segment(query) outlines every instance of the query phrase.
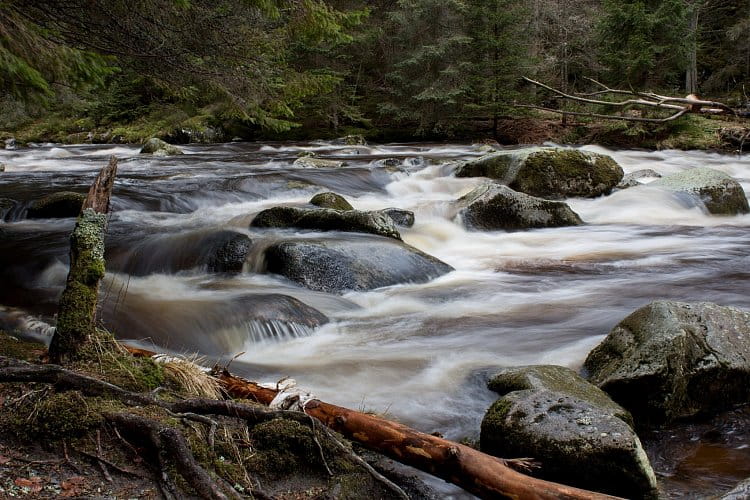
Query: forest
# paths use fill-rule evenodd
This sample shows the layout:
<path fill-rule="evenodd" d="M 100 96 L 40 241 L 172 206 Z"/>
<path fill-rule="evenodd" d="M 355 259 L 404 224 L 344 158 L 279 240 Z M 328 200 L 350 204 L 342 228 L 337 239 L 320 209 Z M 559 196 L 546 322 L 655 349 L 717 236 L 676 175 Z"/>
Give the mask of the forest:
<path fill-rule="evenodd" d="M 723 99 L 733 107 L 747 106 L 750 74 L 750 4 L 739 0 L 547 0 L 521 1 L 451 0 L 301 1 L 269 0 L 141 0 L 136 2 L 67 0 L 4 0 L 0 5 L 0 130 L 25 130 L 30 139 L 63 138 L 68 134 L 97 131 L 126 142 L 138 142 L 153 135 L 166 136 L 177 130 L 188 130 L 188 138 L 230 139 L 319 137 L 361 132 L 370 137 L 452 137 L 499 136 L 498 121 L 530 113 L 516 104 L 550 104 L 549 95 L 521 81 L 522 75 L 572 93 L 596 90 L 592 79 L 614 88 L 661 92 L 668 95 L 699 94 Z"/>

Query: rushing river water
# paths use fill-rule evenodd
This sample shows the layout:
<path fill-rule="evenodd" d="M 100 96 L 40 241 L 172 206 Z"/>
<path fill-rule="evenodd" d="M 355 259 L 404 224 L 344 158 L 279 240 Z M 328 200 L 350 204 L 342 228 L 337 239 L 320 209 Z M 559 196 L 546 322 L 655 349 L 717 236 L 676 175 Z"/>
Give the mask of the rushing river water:
<path fill-rule="evenodd" d="M 211 362 L 241 355 L 231 363 L 233 372 L 269 382 L 289 375 L 324 400 L 344 406 L 383 413 L 427 432 L 439 431 L 451 439 L 476 438 L 484 411 L 496 399 L 484 384 L 494 369 L 504 366 L 549 363 L 579 368 L 587 353 L 627 314 L 653 300 L 708 301 L 750 309 L 750 216 L 713 217 L 678 196 L 648 187 L 620 191 L 603 198 L 566 200 L 588 225 L 578 227 L 514 232 L 471 232 L 449 218 L 449 204 L 482 181 L 452 177 L 450 161 L 479 156 L 479 149 L 466 145 L 398 144 L 368 147 L 333 146 L 327 143 L 281 144 L 236 144 L 185 146 L 185 156 L 160 158 L 140 155 L 134 146 L 48 146 L 0 152 L 6 171 L 0 174 L 0 196 L 21 201 L 0 226 L 0 303 L 6 324 L 19 308 L 49 323 L 67 273 L 68 236 L 73 219 L 20 219 L 30 200 L 58 190 L 85 191 L 110 154 L 120 159 L 108 240 L 108 272 L 102 317 L 117 336 L 182 352 L 202 351 Z M 240 275 L 211 274 L 194 259 L 195 249 L 211 230 L 229 229 L 248 234 L 257 249 L 281 238 L 310 236 L 297 231 L 271 231 L 247 227 L 255 214 L 275 205 L 304 204 L 317 192 L 330 190 L 344 195 L 357 209 L 404 208 L 416 213 L 415 227 L 401 230 L 404 241 L 452 265 L 457 270 L 425 284 L 405 284 L 369 291 L 334 295 L 306 290 L 279 276 L 265 273 L 259 251 L 252 251 Z M 732 421 L 689 428 L 674 448 L 663 444 L 650 450 L 656 468 L 674 496 L 715 493 L 750 475 L 747 430 Z M 627 172 L 649 167 L 664 175 L 697 166 L 712 167 L 732 175 L 750 192 L 750 158 L 699 152 L 608 151 L 598 147 L 584 148 L 612 155 Z M 287 294 L 325 313 L 332 321 L 318 329 L 248 321 L 242 302 L 260 294 Z M 348 162 L 344 168 L 306 169 L 291 165 L 302 149 Z M 712 431 L 724 437 L 717 441 L 702 437 Z M 336 238 L 354 238 L 340 232 Z"/>

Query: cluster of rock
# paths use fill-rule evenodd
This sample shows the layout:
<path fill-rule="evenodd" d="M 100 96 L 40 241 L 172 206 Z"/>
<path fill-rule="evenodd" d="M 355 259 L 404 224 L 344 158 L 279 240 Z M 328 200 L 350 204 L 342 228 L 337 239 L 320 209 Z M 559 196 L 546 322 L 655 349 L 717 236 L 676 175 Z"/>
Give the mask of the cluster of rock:
<path fill-rule="evenodd" d="M 502 395 L 487 412 L 482 423 L 480 440 L 482 450 L 498 456 L 532 456 L 543 464 L 538 474 L 545 478 L 629 498 L 658 497 L 654 473 L 635 430 L 684 421 L 689 418 L 710 415 L 733 406 L 750 403 L 750 312 L 709 303 L 688 303 L 656 301 L 637 310 L 618 324 L 588 356 L 584 364 L 584 378 L 567 368 L 547 365 L 502 369 L 489 383 L 489 388 Z M 744 482 L 726 498 L 738 498 L 749 489 Z"/>
<path fill-rule="evenodd" d="M 620 166 L 609 156 L 596 153 L 570 149 L 534 147 L 509 151 L 493 151 L 478 158 L 459 163 L 454 170 L 457 177 L 485 177 L 492 181 L 478 187 L 454 203 L 453 211 L 468 228 L 480 230 L 514 230 L 581 225 L 584 221 L 567 204 L 559 200 L 569 197 L 591 198 L 609 194 L 614 190 L 638 187 L 648 183 L 649 187 L 670 191 L 690 198 L 697 205 L 705 207 L 708 213 L 716 215 L 733 215 L 749 213 L 750 207 L 744 191 L 738 182 L 723 172 L 707 168 L 695 168 L 665 177 L 652 170 L 641 170 L 625 174 Z"/>

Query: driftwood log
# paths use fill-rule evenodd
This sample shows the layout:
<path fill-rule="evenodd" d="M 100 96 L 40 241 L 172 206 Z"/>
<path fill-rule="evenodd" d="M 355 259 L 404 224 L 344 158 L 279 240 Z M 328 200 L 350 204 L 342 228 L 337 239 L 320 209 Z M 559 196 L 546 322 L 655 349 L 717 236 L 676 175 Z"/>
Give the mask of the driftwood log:
<path fill-rule="evenodd" d="M 117 160 L 114 156 L 109 159 L 109 164 L 101 170 L 91 187 L 84 201 L 71 238 L 70 259 L 70 268 L 65 287 L 59 303 L 56 331 L 50 344 L 49 351 L 51 361 L 58 363 L 73 359 L 94 333 L 99 284 L 105 273 L 104 244 L 107 228 L 107 221 L 113 185 L 117 169 Z"/>
<path fill-rule="evenodd" d="M 481 498 L 489 499 L 504 498 L 542 500 L 560 499 L 599 500 L 617 498 L 606 495 L 539 479 L 518 472 L 514 468 L 524 468 L 525 460 L 507 460 L 485 454 L 470 447 L 412 429 L 404 425 L 314 399 L 304 404 L 304 412 L 347 438 L 397 461 L 421 470 L 452 483 Z M 225 370 L 215 370 L 211 373 L 219 380 L 228 395 L 234 398 L 250 400 L 269 405 L 280 392 L 233 375 Z M 156 354 L 143 349 L 126 347 L 131 353 L 138 356 L 152 356 Z"/>
<path fill-rule="evenodd" d="M 659 118 L 653 118 L 638 116 L 609 114 L 590 112 L 573 111 L 529 104 L 515 104 L 516 107 L 536 109 L 566 115 L 591 117 L 612 120 L 652 123 L 664 123 L 673 121 L 689 113 L 697 114 L 741 116 L 743 115 L 725 104 L 720 102 L 701 99 L 693 94 L 683 97 L 665 96 L 650 92 L 639 92 L 632 90 L 613 89 L 593 79 L 587 79 L 600 89 L 588 94 L 571 94 L 526 77 L 522 77 L 524 81 L 552 93 L 556 98 L 576 102 L 587 105 L 600 106 L 621 112 L 633 109 L 667 111 L 670 115 Z M 607 96 L 625 96 L 624 100 L 604 100 L 596 97 Z"/>

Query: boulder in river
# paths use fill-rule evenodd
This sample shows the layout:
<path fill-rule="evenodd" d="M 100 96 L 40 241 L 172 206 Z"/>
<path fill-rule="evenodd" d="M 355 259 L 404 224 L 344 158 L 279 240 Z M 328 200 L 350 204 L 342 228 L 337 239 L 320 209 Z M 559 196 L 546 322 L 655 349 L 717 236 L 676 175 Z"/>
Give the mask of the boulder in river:
<path fill-rule="evenodd" d="M 326 208 L 344 211 L 353 210 L 353 206 L 342 196 L 336 193 L 331 192 L 317 193 L 310 201 L 311 204 L 322 208 Z"/>
<path fill-rule="evenodd" d="M 692 168 L 660 179 L 649 184 L 649 186 L 656 187 L 672 191 L 689 193 L 699 198 L 705 206 L 709 213 L 719 215 L 733 215 L 750 213 L 750 207 L 745 193 L 741 185 L 729 175 L 720 171 L 708 168 Z"/>
<path fill-rule="evenodd" d="M 614 402 L 602 391 L 568 368 L 548 365 L 510 368 L 502 370 L 489 383 L 489 388 L 503 395 L 488 410 L 482 423 L 480 441 L 482 451 L 502 457 L 533 457 L 542 463 L 538 475 L 546 479 L 631 498 L 641 498 L 654 494 L 656 486 L 655 475 L 638 437 L 631 427 L 632 420 L 628 412 Z"/>
<path fill-rule="evenodd" d="M 584 364 L 590 381 L 604 390 L 616 401 L 632 413 L 638 426 L 656 424 L 718 411 L 736 404 L 750 402 L 750 313 L 736 308 L 720 306 L 712 303 L 686 303 L 666 301 L 655 301 L 637 310 L 619 323 L 597 347 L 590 352 Z"/>
<path fill-rule="evenodd" d="M 643 169 L 625 174 L 620 182 L 616 187 L 619 189 L 625 189 L 644 184 L 644 183 L 639 181 L 642 179 L 649 178 L 655 178 L 657 179 L 662 177 L 662 175 L 651 169 Z"/>
<path fill-rule="evenodd" d="M 5 138 L 4 145 L 6 150 L 13 150 L 17 149 L 17 143 L 15 138 L 11 137 L 6 139 Z"/>
<path fill-rule="evenodd" d="M 4 163 L 0 163 L 0 172 L 5 172 L 6 168 L 6 165 Z"/>
<path fill-rule="evenodd" d="M 302 168 L 339 168 L 344 166 L 344 162 L 337 160 L 330 160 L 314 157 L 316 156 L 304 156 L 296 159 L 293 164 L 294 166 Z"/>
<path fill-rule="evenodd" d="M 83 203 L 85 199 L 85 195 L 76 192 L 62 191 L 45 196 L 35 201 L 28 207 L 27 218 L 61 218 L 76 217 L 80 214 Z"/>
<path fill-rule="evenodd" d="M 208 252 L 207 267 L 210 272 L 241 272 L 246 258 L 253 243 L 248 236 L 244 234 L 232 231 L 221 231 L 214 235 L 212 243 Z"/>
<path fill-rule="evenodd" d="M 396 239 L 402 239 L 391 218 L 385 214 L 375 211 L 370 212 L 354 210 L 345 211 L 323 208 L 274 207 L 258 213 L 251 223 L 251 227 L 264 228 L 294 228 L 324 231 L 336 231 L 369 233 Z"/>
<path fill-rule="evenodd" d="M 489 183 L 478 187 L 457 201 L 454 206 L 466 226 L 470 228 L 482 230 L 512 230 L 583 225 L 583 221 L 565 202 L 552 201 L 527 195 L 523 193 L 517 192 L 504 185 L 493 183 Z"/>
<path fill-rule="evenodd" d="M 408 228 L 413 226 L 415 222 L 415 216 L 413 212 L 407 210 L 395 208 L 387 208 L 380 211 L 382 213 L 390 217 L 397 226 L 406 227 Z"/>
<path fill-rule="evenodd" d="M 349 290 L 361 291 L 405 283 L 424 283 L 452 271 L 451 266 L 406 244 L 387 238 L 362 236 L 356 237 L 329 239 L 291 240 L 274 243 L 265 250 L 264 255 L 268 272 L 282 275 L 312 290 L 334 293 L 339 293 Z"/>
<path fill-rule="evenodd" d="M 141 154 L 151 154 L 155 156 L 167 156 L 180 155 L 184 154 L 181 149 L 162 140 L 157 138 L 151 138 L 143 145 L 140 151 Z"/>
<path fill-rule="evenodd" d="M 623 170 L 611 157 L 596 153 L 572 149 L 554 148 L 528 148 L 517 150 L 496 152 L 462 163 L 455 172 L 456 177 L 488 177 L 508 186 L 513 189 L 534 196 L 556 199 L 568 197 L 596 197 L 608 193 L 619 183 L 623 176 Z"/>

